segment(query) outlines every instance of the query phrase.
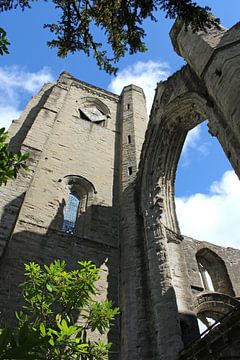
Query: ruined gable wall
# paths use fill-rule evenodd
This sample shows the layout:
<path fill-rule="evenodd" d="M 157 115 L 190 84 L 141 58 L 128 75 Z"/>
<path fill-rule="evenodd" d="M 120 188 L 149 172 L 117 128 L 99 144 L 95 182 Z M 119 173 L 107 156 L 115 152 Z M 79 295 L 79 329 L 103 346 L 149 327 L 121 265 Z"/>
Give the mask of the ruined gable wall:
<path fill-rule="evenodd" d="M 223 261 L 225 265 L 235 293 L 235 297 L 240 297 L 240 280 L 239 276 L 240 256 L 240 250 L 228 247 L 223 247 L 210 243 L 203 241 L 199 241 L 189 237 L 184 236 L 183 244 L 184 252 L 185 257 L 188 269 L 189 280 L 192 288 L 201 288 L 202 286 L 201 280 L 199 275 L 198 266 L 196 258 L 196 255 L 199 250 L 207 248 L 211 250 L 219 256 Z"/>

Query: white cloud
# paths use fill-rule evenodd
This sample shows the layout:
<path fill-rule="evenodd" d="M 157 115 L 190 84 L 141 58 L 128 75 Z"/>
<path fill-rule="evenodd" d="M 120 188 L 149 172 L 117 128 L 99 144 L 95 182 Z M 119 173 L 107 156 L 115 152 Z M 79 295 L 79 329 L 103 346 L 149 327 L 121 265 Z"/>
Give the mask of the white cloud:
<path fill-rule="evenodd" d="M 189 156 L 191 151 L 194 150 L 198 152 L 198 155 L 205 156 L 209 155 L 211 144 L 211 142 L 207 141 L 203 142 L 203 136 L 202 132 L 204 124 L 202 123 L 201 123 L 188 132 L 187 136 L 185 140 L 181 155 L 182 157 L 182 167 L 188 167 L 190 164 L 190 156 Z"/>
<path fill-rule="evenodd" d="M 200 126 L 196 126 L 191 130 L 189 131 L 185 140 L 182 152 L 184 154 L 186 154 L 189 150 L 197 147 L 201 136 L 201 128 Z"/>
<path fill-rule="evenodd" d="M 18 111 L 17 108 L 16 108 L 12 106 L 0 106 L 0 128 L 4 126 L 7 130 L 11 124 L 12 120 L 18 119 L 18 118 L 20 115 L 21 111 Z M 0 100 L 1 102 L 1 98 Z"/>
<path fill-rule="evenodd" d="M 45 83 L 53 81 L 53 77 L 52 76 L 49 68 L 45 67 L 39 71 L 34 73 L 33 72 L 29 72 L 20 67 L 15 65 L 15 66 L 4 67 L 0 67 L 0 127 L 4 127 L 8 128 L 12 120 L 18 118 L 21 111 L 21 99 L 25 96 L 29 97 L 37 92 L 42 86 Z"/>
<path fill-rule="evenodd" d="M 182 233 L 193 238 L 217 244 L 222 246 L 240 248 L 240 233 L 239 229 L 240 211 L 240 185 L 239 180 L 233 170 L 225 172 L 220 181 L 216 181 L 211 185 L 209 194 L 205 194 L 197 193 L 187 197 L 176 198 L 176 208 L 179 222 Z"/>
<path fill-rule="evenodd" d="M 111 91 L 115 93 L 120 94 L 124 86 L 132 84 L 142 87 L 146 96 L 148 112 L 150 112 L 157 82 L 164 80 L 169 76 L 169 66 L 165 63 L 150 60 L 146 62 L 140 61 L 132 65 L 128 66 L 124 69 L 118 72 L 117 76 L 112 80 L 108 88 Z"/>

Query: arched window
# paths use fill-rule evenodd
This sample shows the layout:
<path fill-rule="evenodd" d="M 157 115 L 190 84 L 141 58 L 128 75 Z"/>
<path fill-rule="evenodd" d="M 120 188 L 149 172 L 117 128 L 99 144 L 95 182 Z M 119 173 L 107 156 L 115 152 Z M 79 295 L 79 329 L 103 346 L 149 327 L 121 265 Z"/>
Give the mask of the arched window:
<path fill-rule="evenodd" d="M 75 226 L 78 213 L 79 205 L 80 201 L 80 197 L 75 193 L 70 193 L 68 197 L 67 203 L 64 211 L 63 230 L 65 232 L 71 234 L 73 234 Z"/>
<path fill-rule="evenodd" d="M 199 329 L 201 333 L 210 327 L 216 322 L 221 322 L 223 317 L 230 312 L 236 307 L 239 307 L 240 303 L 238 300 L 228 295 L 212 292 L 214 293 L 203 293 L 197 296 L 195 300 L 194 309 L 196 313 L 198 320 Z"/>
<path fill-rule="evenodd" d="M 204 289 L 208 291 L 213 291 L 229 295 L 230 296 L 235 296 L 229 276 L 224 262 L 218 255 L 211 250 L 207 248 L 203 248 L 197 252 L 196 257 L 199 269 L 199 273 L 201 278 L 202 284 Z"/>
<path fill-rule="evenodd" d="M 92 183 L 86 179 L 80 176 L 76 175 L 68 175 L 63 180 L 63 184 L 64 188 L 63 190 L 64 198 L 62 202 L 65 204 L 63 211 L 62 231 L 68 234 L 77 234 L 80 227 L 80 219 L 81 215 L 87 210 L 87 208 L 91 203 L 93 199 L 93 195 L 96 191 Z"/>
<path fill-rule="evenodd" d="M 102 126 L 105 126 L 107 119 L 110 118 L 110 113 L 109 109 L 103 102 L 98 99 L 90 97 L 88 97 L 81 100 L 81 106 L 79 110 L 80 116 L 82 119 L 93 122 L 93 123 L 98 124 Z"/>

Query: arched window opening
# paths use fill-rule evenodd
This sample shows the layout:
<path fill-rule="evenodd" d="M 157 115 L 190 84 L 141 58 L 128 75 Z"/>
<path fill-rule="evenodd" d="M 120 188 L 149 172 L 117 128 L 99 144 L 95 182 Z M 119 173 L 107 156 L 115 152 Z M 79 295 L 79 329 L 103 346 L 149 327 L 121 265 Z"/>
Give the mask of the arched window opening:
<path fill-rule="evenodd" d="M 68 175 L 63 180 L 63 195 L 64 197 L 62 203 L 66 204 L 63 211 L 63 220 L 61 225 L 62 231 L 68 234 L 78 234 L 81 227 L 81 220 L 80 222 L 81 215 L 87 211 L 87 207 L 93 202 L 93 195 L 96 191 L 92 183 L 86 179 L 80 176 L 76 175 Z"/>
<path fill-rule="evenodd" d="M 100 111 L 96 106 L 91 106 L 93 107 L 84 108 L 80 109 L 80 117 L 86 120 L 99 124 L 103 125 L 103 124 L 107 118 L 105 114 Z"/>
<path fill-rule="evenodd" d="M 224 262 L 218 255 L 211 250 L 207 248 L 202 248 L 204 249 L 199 250 L 196 255 L 196 259 L 198 264 L 199 272 L 202 283 L 204 290 L 217 292 L 229 295 L 230 296 L 234 296 L 234 293 L 230 279 Z"/>
<path fill-rule="evenodd" d="M 64 211 L 63 228 L 63 230 L 65 233 L 72 234 L 74 233 L 74 230 L 77 218 L 80 200 L 80 197 L 75 193 L 70 193 L 68 197 L 67 203 Z"/>
<path fill-rule="evenodd" d="M 88 97 L 81 100 L 81 106 L 79 110 L 80 117 L 85 120 L 89 121 L 102 126 L 105 126 L 107 119 L 110 118 L 110 112 L 108 108 L 103 102 L 98 99 L 89 97 Z"/>

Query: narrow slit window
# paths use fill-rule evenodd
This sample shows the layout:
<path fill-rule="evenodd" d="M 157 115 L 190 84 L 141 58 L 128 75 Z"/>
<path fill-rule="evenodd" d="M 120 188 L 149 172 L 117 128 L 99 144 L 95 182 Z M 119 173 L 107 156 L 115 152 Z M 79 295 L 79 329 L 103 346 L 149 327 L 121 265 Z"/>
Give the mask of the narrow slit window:
<path fill-rule="evenodd" d="M 130 104 L 127 104 L 127 110 L 130 110 Z"/>
<path fill-rule="evenodd" d="M 128 175 L 132 175 L 132 167 L 128 167 Z"/>
<path fill-rule="evenodd" d="M 70 193 L 68 199 L 66 207 L 64 213 L 63 230 L 64 232 L 69 234 L 73 234 L 77 218 L 78 210 L 80 201 L 80 197 L 78 195 L 74 193 Z"/>
<path fill-rule="evenodd" d="M 128 135 L 128 144 L 132 143 L 131 142 L 131 135 Z"/>

